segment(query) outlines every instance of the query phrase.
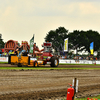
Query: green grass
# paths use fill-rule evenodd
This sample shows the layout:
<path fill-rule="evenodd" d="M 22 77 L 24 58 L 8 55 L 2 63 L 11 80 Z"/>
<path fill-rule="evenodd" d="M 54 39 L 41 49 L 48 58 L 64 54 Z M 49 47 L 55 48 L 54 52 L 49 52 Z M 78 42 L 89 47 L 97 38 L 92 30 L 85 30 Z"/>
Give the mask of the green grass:
<path fill-rule="evenodd" d="M 61 68 L 56 67 L 52 67 L 48 68 L 40 67 L 34 68 L 36 67 L 5 67 L 7 66 L 4 67 L 0 66 L 0 69 L 8 69 L 13 70 L 14 69 L 19 70 L 23 69 L 24 70 L 56 70 L 54 69 L 59 70 L 65 70 L 69 69 L 73 70 L 77 69 L 75 70 L 100 70 L 100 68 L 94 68 L 96 67 L 92 68 L 90 68 L 84 67 L 86 68 L 81 68 L 81 66 L 78 68 L 77 67 L 71 68 L 72 67 L 68 68 L 63 68 L 59 67 Z M 94 66 L 94 64 L 59 64 L 62 65 L 70 65 L 68 66 L 72 65 L 82 65 L 86 66 L 90 65 Z M 0 62 L 0 64 L 7 64 L 7 62 Z M 96 66 L 98 66 L 97 64 Z M 99 65 L 100 65 L 100 64 L 99 63 Z"/>
<path fill-rule="evenodd" d="M 95 98 L 99 100 L 100 100 L 100 95 L 92 97 L 78 98 L 75 98 L 75 100 L 87 100 L 87 98 L 91 98 L 89 99 L 94 98 Z M 67 99 L 63 99 L 61 100 L 65 100 Z"/>
<path fill-rule="evenodd" d="M 0 62 L 0 64 L 8 64 L 8 62 Z"/>
<path fill-rule="evenodd" d="M 75 100 L 87 100 L 88 97 L 84 98 L 75 98 Z M 100 100 L 100 95 L 93 97 L 89 97 L 91 100 L 91 98 L 95 98 Z"/>
<path fill-rule="evenodd" d="M 2 67 L 1 65 L 0 69 L 4 69 L 7 70 L 5 69 L 11 70 L 15 69 L 16 70 L 22 70 L 20 69 L 27 70 L 69 70 L 67 69 L 76 70 L 100 70 L 100 68 L 60 68 L 56 67 L 58 68 L 52 67 L 48 68 L 40 67 L 34 68 L 36 67 Z"/>
<path fill-rule="evenodd" d="M 91 98 L 89 99 L 93 98 L 100 99 L 100 95 L 91 97 L 81 98 L 77 98 L 74 100 L 87 100 L 87 98 Z"/>

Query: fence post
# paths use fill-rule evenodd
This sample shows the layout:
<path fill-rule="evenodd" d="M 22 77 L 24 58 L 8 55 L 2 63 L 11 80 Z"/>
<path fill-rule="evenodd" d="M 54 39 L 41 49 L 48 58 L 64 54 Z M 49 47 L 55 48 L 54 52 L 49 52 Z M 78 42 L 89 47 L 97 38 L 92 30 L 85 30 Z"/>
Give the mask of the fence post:
<path fill-rule="evenodd" d="M 75 100 L 76 88 L 76 82 L 77 78 L 74 78 L 74 96 L 73 100 Z"/>

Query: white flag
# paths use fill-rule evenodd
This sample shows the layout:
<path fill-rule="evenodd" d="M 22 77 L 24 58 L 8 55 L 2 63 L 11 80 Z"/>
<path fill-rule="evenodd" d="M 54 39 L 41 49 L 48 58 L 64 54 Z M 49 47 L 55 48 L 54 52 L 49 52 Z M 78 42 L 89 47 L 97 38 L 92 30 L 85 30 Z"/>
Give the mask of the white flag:
<path fill-rule="evenodd" d="M 67 38 L 65 39 L 64 40 L 64 52 L 68 51 L 68 38 Z"/>

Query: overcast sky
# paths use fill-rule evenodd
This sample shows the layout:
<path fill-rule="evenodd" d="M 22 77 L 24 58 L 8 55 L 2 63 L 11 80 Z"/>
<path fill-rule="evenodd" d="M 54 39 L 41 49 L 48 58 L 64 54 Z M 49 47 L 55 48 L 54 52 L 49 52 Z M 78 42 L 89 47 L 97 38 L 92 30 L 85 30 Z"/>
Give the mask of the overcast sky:
<path fill-rule="evenodd" d="M 16 40 L 21 43 L 21 41 L 27 41 L 29 42 L 33 35 L 34 33 L 35 35 L 35 41 L 40 48 L 41 46 L 41 45 L 44 41 L 44 39 L 46 35 L 50 30 L 54 30 L 61 26 L 64 27 L 71 32 L 74 30 L 85 30 L 83 31 L 89 30 L 91 29 L 99 32 L 100 34 L 100 0 L 0 0 L 0 32 L 2 35 L 3 40 L 4 38 L 4 42 L 5 42 L 11 39 Z"/>

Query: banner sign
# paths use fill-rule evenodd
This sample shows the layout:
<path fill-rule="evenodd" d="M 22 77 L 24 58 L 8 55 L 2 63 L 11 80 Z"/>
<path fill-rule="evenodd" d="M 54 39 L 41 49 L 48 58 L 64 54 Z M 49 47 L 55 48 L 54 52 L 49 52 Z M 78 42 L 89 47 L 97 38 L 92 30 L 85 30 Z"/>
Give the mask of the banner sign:
<path fill-rule="evenodd" d="M 0 62 L 8 62 L 8 57 L 0 57 Z"/>
<path fill-rule="evenodd" d="M 64 52 L 67 52 L 68 50 L 68 38 L 64 39 Z"/>
<path fill-rule="evenodd" d="M 92 55 L 94 50 L 94 45 L 93 44 L 95 43 L 91 42 L 93 43 L 90 43 L 90 51 Z"/>

